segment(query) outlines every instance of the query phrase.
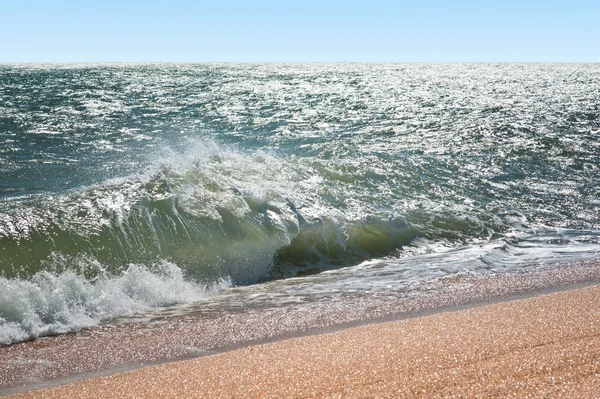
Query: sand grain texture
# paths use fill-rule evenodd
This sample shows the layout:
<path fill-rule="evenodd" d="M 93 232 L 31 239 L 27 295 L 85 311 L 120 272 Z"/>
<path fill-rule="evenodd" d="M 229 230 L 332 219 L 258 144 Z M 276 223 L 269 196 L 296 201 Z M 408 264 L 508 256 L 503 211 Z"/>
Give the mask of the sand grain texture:
<path fill-rule="evenodd" d="M 292 339 L 181 362 L 164 364 L 49 389 L 16 395 L 21 398 L 108 397 L 130 398 L 179 397 L 485 397 L 560 397 L 593 398 L 600 394 L 600 287 L 594 287 L 406 320 L 352 328 L 335 333 Z"/>

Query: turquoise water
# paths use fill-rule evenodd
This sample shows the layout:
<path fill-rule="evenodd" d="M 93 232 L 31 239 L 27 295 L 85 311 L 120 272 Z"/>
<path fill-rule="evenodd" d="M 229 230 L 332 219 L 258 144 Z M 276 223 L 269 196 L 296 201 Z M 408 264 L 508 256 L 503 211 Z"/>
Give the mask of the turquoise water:
<path fill-rule="evenodd" d="M 461 273 L 500 273 L 598 258 L 600 246 L 600 64 L 235 64 L 49 65 L 0 65 L 0 344 L 89 327 L 107 318 L 130 315 L 160 306 L 206 300 L 233 286 L 256 284 L 262 293 L 265 281 L 327 272 L 324 279 L 293 279 L 286 283 L 291 296 L 334 292 L 383 290 Z"/>

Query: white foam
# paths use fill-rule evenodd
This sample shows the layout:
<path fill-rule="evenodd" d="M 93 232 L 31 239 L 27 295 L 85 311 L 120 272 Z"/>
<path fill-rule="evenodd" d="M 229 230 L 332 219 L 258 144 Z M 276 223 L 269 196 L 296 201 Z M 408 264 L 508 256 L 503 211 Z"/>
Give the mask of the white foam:
<path fill-rule="evenodd" d="M 61 273 L 40 272 L 30 280 L 0 278 L 0 344 L 4 345 L 43 336 L 75 331 L 96 325 L 103 320 L 119 316 L 128 316 L 151 308 L 201 300 L 206 298 L 218 291 L 231 285 L 228 280 L 222 280 L 210 286 L 195 283 L 186 280 L 181 269 L 172 263 L 163 262 L 150 269 L 140 265 L 130 265 L 124 273 L 115 277 L 105 275 L 89 280 L 73 271 L 65 271 Z"/>

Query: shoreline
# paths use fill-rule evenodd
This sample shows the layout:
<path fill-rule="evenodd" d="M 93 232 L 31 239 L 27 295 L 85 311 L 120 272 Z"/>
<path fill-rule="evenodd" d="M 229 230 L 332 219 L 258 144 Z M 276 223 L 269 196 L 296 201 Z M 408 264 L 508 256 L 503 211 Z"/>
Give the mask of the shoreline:
<path fill-rule="evenodd" d="M 215 317 L 193 312 L 175 317 L 158 318 L 148 323 L 109 324 L 72 334 L 45 338 L 0 348 L 0 396 L 63 385 L 86 379 L 103 377 L 154 365 L 170 364 L 181 360 L 201 358 L 286 340 L 339 332 L 383 323 L 410 320 L 490 306 L 526 298 L 535 298 L 551 292 L 569 292 L 584 287 L 600 283 L 600 266 L 597 262 L 539 271 L 488 276 L 462 276 L 446 279 L 443 284 L 447 285 L 445 292 L 425 290 L 415 298 L 385 298 L 384 302 L 346 303 L 346 308 L 330 310 L 317 306 L 309 311 L 302 309 L 256 309 L 236 314 L 226 314 Z"/>
<path fill-rule="evenodd" d="M 18 394 L 14 398 L 42 397 L 46 398 L 65 397 L 84 393 L 88 397 L 124 396 L 149 397 L 173 397 L 177 395 L 204 397 L 226 396 L 273 397 L 390 396 L 444 397 L 481 395 L 495 397 L 519 396 L 584 397 L 600 390 L 600 307 L 600 284 L 587 287 L 419 317 L 353 327 L 334 332 L 289 339 L 247 347 L 201 358 L 161 364 L 45 389 Z"/>

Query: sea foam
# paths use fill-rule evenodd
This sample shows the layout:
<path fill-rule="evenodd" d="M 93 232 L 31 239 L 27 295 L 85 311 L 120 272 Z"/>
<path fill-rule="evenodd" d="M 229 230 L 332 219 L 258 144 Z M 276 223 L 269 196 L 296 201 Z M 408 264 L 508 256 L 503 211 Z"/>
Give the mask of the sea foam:
<path fill-rule="evenodd" d="M 109 318 L 131 315 L 152 308 L 202 300 L 231 285 L 230 281 L 223 279 L 209 285 L 205 285 L 186 280 L 181 269 L 173 263 L 162 262 L 150 268 L 140 265 L 131 264 L 124 273 L 118 276 L 101 275 L 91 280 L 72 270 L 56 273 L 45 271 L 39 272 L 31 280 L 0 278 L 0 344 L 5 345 L 38 337 L 75 331 L 94 326 Z"/>

